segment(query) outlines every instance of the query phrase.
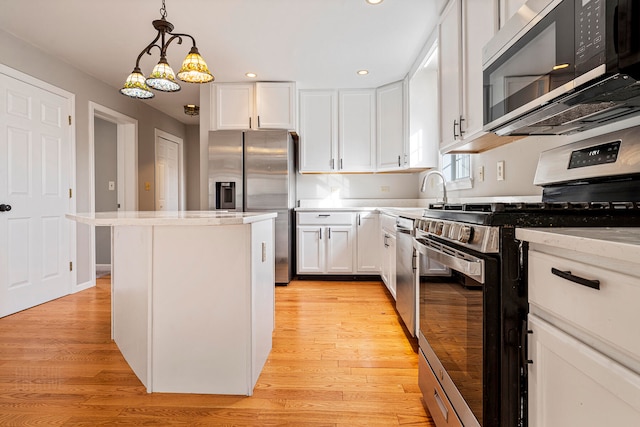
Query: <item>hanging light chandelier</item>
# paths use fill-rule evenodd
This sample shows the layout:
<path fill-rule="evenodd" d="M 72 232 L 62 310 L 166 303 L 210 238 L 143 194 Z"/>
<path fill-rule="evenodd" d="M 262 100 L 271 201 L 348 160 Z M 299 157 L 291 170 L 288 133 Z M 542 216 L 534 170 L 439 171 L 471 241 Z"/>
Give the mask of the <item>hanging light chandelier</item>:
<path fill-rule="evenodd" d="M 182 81 L 192 83 L 207 83 L 213 81 L 214 77 L 210 72 L 206 63 L 199 53 L 194 38 L 188 34 L 172 33 L 174 26 L 165 19 L 167 15 L 165 4 L 165 0 L 162 0 L 161 18 L 152 22 L 158 33 L 152 42 L 144 48 L 137 58 L 135 67 L 129 76 L 120 92 L 127 96 L 140 99 L 151 99 L 154 95 L 150 88 L 165 92 L 175 92 L 180 90 L 180 86 L 176 81 L 176 77 Z M 193 44 L 179 71 L 176 75 L 168 63 L 166 57 L 167 48 L 175 40 L 181 45 L 183 36 L 191 39 Z M 149 77 L 145 78 L 139 66 L 140 60 L 145 53 L 151 55 L 151 51 L 155 46 L 160 50 L 160 59 L 158 63 L 153 69 Z M 165 41 L 166 35 L 171 36 Z M 160 44 L 156 43 L 160 40 Z"/>

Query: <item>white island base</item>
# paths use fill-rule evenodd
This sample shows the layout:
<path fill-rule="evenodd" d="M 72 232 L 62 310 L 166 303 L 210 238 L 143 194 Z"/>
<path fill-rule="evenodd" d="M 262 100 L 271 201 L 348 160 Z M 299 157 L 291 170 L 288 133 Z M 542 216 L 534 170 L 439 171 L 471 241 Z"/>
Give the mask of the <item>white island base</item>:
<path fill-rule="evenodd" d="M 252 395 L 254 387 L 271 349 L 274 318 L 274 214 L 222 214 L 213 212 L 149 213 L 126 212 L 109 214 L 68 215 L 70 219 L 94 225 L 112 225 L 112 337 L 130 366 L 149 392 Z"/>

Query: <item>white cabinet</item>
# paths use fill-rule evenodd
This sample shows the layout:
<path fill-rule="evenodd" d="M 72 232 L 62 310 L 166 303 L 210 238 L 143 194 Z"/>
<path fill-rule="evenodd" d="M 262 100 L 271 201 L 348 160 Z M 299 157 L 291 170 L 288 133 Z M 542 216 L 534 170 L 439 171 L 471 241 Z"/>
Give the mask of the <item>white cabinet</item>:
<path fill-rule="evenodd" d="M 217 130 L 278 129 L 295 129 L 295 116 L 296 112 L 295 95 L 295 83 L 289 82 L 269 82 L 250 84 L 224 83 L 211 85 L 211 103 L 210 130 Z"/>
<path fill-rule="evenodd" d="M 529 311 L 528 320 L 528 407 L 529 427 L 538 427 L 578 425 L 588 427 L 608 425 L 636 425 L 640 419 L 640 342 L 635 325 L 640 324 L 640 313 L 637 309 L 637 302 L 640 298 L 640 269 L 638 259 L 626 256 L 634 248 L 627 244 L 600 246 L 588 237 L 588 232 L 596 234 L 597 230 L 582 231 L 581 237 L 577 237 L 572 229 L 555 231 L 535 230 L 517 230 L 516 237 L 529 242 L 527 265 Z M 616 230 L 603 230 L 614 238 Z"/>
<path fill-rule="evenodd" d="M 496 0 L 477 0 L 473 1 L 451 0 L 441 15 L 438 27 L 439 49 L 439 72 L 440 126 L 440 151 L 444 153 L 458 149 L 484 134 L 482 130 L 483 124 L 482 48 L 497 31 L 497 11 Z"/>
<path fill-rule="evenodd" d="M 354 272 L 355 245 L 353 219 L 353 214 L 345 212 L 334 213 L 324 212 L 306 212 L 297 214 L 297 274 L 350 274 Z"/>
<path fill-rule="evenodd" d="M 377 171 L 401 170 L 405 164 L 405 85 L 403 80 L 380 87 L 376 90 L 377 106 Z"/>
<path fill-rule="evenodd" d="M 375 123 L 376 119 L 375 112 L 375 91 L 368 89 L 362 90 L 353 90 L 339 91 L 339 131 L 338 148 L 339 158 L 337 166 L 340 172 L 360 172 L 375 171 Z"/>
<path fill-rule="evenodd" d="M 380 216 L 381 258 L 380 275 L 387 288 L 394 298 L 396 298 L 396 233 L 395 228 L 396 218 L 390 215 L 383 214 Z"/>
<path fill-rule="evenodd" d="M 366 172 L 375 170 L 375 114 L 374 91 L 366 89 L 341 91 L 325 90 L 300 90 L 300 172 Z"/>
<path fill-rule="evenodd" d="M 502 28 L 507 20 L 513 16 L 526 1 L 527 0 L 500 0 L 499 10 L 500 16 L 500 28 Z"/>
<path fill-rule="evenodd" d="M 359 212 L 356 214 L 357 262 L 356 273 L 370 273 L 377 274 L 380 270 L 380 235 L 379 214 L 376 212 Z"/>

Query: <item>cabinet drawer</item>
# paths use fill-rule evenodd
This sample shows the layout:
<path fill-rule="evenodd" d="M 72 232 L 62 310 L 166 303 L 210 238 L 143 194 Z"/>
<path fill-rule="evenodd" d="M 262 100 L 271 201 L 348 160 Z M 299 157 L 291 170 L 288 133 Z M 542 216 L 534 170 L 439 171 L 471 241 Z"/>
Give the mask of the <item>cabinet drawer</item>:
<path fill-rule="evenodd" d="M 640 342 L 636 328 L 640 323 L 640 311 L 637 307 L 640 296 L 640 279 L 601 267 L 535 251 L 529 251 L 529 266 L 528 270 L 529 288 L 529 301 L 533 311 L 538 308 L 559 318 L 597 338 L 636 359 L 640 359 Z M 599 290 L 572 281 L 552 273 L 552 268 L 562 272 L 570 272 L 572 276 L 599 281 Z"/>
<path fill-rule="evenodd" d="M 353 212 L 305 212 L 297 214 L 297 225 L 353 225 Z"/>

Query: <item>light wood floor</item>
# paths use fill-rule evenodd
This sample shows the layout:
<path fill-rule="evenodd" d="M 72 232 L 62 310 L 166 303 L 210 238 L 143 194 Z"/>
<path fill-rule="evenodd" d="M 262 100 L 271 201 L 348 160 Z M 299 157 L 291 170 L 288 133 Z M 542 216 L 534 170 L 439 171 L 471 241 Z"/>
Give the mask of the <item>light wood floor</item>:
<path fill-rule="evenodd" d="M 434 426 L 423 404 L 417 384 L 417 356 L 399 323 L 391 298 L 380 282 L 339 282 L 293 281 L 288 287 L 276 287 L 276 330 L 274 334 L 273 349 L 251 397 L 147 393 L 126 363 L 110 337 L 110 287 L 108 279 L 99 279 L 97 287 L 0 319 L 0 426 L 97 426 L 101 425 L 210 426 Z"/>

